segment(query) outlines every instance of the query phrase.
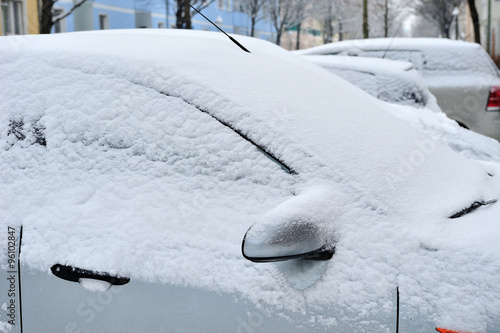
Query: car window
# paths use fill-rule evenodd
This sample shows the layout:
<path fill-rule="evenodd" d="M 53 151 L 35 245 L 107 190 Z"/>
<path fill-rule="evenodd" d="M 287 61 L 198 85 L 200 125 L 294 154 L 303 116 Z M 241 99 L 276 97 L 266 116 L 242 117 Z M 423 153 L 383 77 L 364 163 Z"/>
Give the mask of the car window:
<path fill-rule="evenodd" d="M 399 79 L 393 76 L 384 76 L 382 75 L 378 77 L 379 87 L 377 98 L 388 102 L 405 105 L 408 105 L 416 107 L 423 107 L 427 104 L 428 96 L 419 86 L 410 80 L 406 80 L 402 77 Z"/>
<path fill-rule="evenodd" d="M 36 155 L 35 159 L 54 159 L 53 164 L 71 163 L 77 169 L 108 172 L 120 161 L 130 160 L 130 169 L 145 175 L 165 176 L 176 174 L 190 177 L 207 176 L 239 179 L 243 176 L 258 183 L 266 175 L 286 173 L 264 146 L 255 144 L 243 134 L 181 98 L 169 95 L 121 78 L 92 72 L 86 73 L 41 62 L 30 66 L 23 63 L 24 59 L 18 59 L 16 73 L 7 73 L 3 78 L 12 89 L 23 89 L 23 75 L 34 77 L 30 87 L 38 93 L 22 97 L 6 94 L 0 102 L 0 107 L 8 119 L 8 129 L 2 133 L 1 142 L 4 149 L 15 155 L 18 148 L 25 148 L 23 156 Z M 28 68 L 38 67 L 37 73 L 28 73 Z M 44 85 L 41 77 L 51 81 L 51 85 Z M 36 147 L 45 146 L 48 150 L 41 150 Z M 264 169 L 254 173 L 255 167 Z"/>
<path fill-rule="evenodd" d="M 383 58 L 393 60 L 397 60 L 402 61 L 411 62 L 417 70 L 422 69 L 424 64 L 424 57 L 421 51 L 415 50 L 367 50 L 369 51 L 364 50 L 359 53 L 359 56 L 368 57 Z"/>
<path fill-rule="evenodd" d="M 426 74 L 430 75 L 445 72 L 449 75 L 462 75 L 466 74 L 487 75 L 496 75 L 495 71 L 489 58 L 482 49 L 476 48 L 461 48 L 454 51 L 443 49 L 432 49 L 426 50 L 426 61 L 424 67 L 424 75 Z"/>
<path fill-rule="evenodd" d="M 415 70 L 411 69 L 412 72 L 402 72 L 406 75 L 400 76 L 395 74 L 383 73 L 378 70 L 376 74 L 359 70 L 344 68 L 340 68 L 321 63 L 319 65 L 355 85 L 371 95 L 381 100 L 392 103 L 422 107 L 427 104 L 428 97 L 424 90 L 412 79 L 412 75 Z"/>
<path fill-rule="evenodd" d="M 324 67 L 333 73 L 339 76 L 362 89 L 372 95 L 376 97 L 378 90 L 378 82 L 376 77 L 373 73 L 361 72 L 356 70 L 333 68 L 335 67 Z"/>

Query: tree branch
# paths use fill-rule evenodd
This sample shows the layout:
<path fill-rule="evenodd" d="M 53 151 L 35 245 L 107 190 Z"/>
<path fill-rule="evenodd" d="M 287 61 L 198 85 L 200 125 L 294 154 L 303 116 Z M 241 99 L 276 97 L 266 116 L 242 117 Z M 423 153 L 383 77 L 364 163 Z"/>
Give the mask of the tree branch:
<path fill-rule="evenodd" d="M 54 25 L 65 18 L 73 13 L 75 9 L 79 7 L 88 0 L 82 0 L 82 1 L 72 7 L 68 12 L 54 20 L 52 23 L 52 25 Z"/>

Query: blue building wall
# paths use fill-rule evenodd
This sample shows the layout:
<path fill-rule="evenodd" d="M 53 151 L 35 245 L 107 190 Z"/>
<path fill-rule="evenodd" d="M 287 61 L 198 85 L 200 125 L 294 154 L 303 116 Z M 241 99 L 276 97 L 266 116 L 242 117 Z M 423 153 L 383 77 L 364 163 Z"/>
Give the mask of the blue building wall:
<path fill-rule="evenodd" d="M 69 32 L 83 30 L 99 30 L 103 22 L 107 23 L 106 27 L 110 29 L 151 28 L 163 28 L 175 26 L 175 6 L 172 0 L 168 6 L 168 18 L 166 0 L 88 0 L 85 4 L 75 10 L 72 14 L 65 18 L 61 26 L 61 32 Z M 230 7 L 218 8 L 218 1 L 214 1 L 211 5 L 203 10 L 203 14 L 227 32 L 245 35 L 250 35 L 251 22 L 249 17 L 244 13 L 233 9 L 233 0 L 223 2 Z M 272 41 L 274 37 L 274 29 L 269 21 L 261 20 L 256 25 L 256 37 Z M 203 30 L 216 31 L 216 29 L 200 15 L 196 14 L 192 18 L 192 25 L 194 30 Z M 73 0 L 58 0 L 53 8 L 63 9 L 66 13 L 73 5 Z M 54 27 L 52 32 L 56 32 Z"/>

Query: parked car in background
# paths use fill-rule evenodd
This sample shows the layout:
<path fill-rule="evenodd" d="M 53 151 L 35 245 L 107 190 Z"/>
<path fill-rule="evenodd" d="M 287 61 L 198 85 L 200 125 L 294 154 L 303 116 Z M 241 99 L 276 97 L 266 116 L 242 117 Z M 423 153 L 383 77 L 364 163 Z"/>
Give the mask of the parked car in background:
<path fill-rule="evenodd" d="M 411 62 L 423 77 L 428 88 L 435 96 L 439 105 L 447 115 L 465 127 L 496 139 L 500 141 L 500 72 L 491 59 L 480 45 L 461 41 L 456 41 L 445 39 L 421 38 L 400 38 L 384 39 L 351 40 L 328 44 L 296 52 L 302 55 L 342 55 L 364 57 L 382 58 L 407 61 Z"/>
<path fill-rule="evenodd" d="M 457 123 L 446 116 L 438 105 L 434 96 L 428 90 L 420 74 L 416 71 L 411 63 L 403 61 L 375 58 L 342 56 L 328 57 L 317 55 L 305 55 L 304 58 L 339 76 L 381 100 L 399 105 L 389 109 L 392 114 L 425 133 L 438 142 L 448 146 L 460 154 L 469 158 L 490 161 L 500 162 L 500 142 L 461 127 Z"/>
<path fill-rule="evenodd" d="M 304 58 L 339 76 L 381 100 L 391 103 L 413 106 L 417 108 L 421 108 L 426 107 L 436 112 L 441 112 L 435 98 L 429 91 L 425 85 L 420 75 L 409 62 L 370 58 L 342 56 L 332 57 L 327 57 L 316 55 L 305 55 Z"/>
<path fill-rule="evenodd" d="M 496 333 L 500 328 L 500 223 L 500 166 L 464 158 L 389 113 L 404 106 L 382 102 L 327 71 L 271 43 L 243 36 L 233 36 L 251 52 L 245 52 L 220 33 L 168 29 L 148 30 L 116 30 L 0 38 L 0 281 L 9 281 L 0 293 L 0 329 L 17 333 L 92 332 L 396 332 L 429 332 L 441 327 L 463 332 Z"/>

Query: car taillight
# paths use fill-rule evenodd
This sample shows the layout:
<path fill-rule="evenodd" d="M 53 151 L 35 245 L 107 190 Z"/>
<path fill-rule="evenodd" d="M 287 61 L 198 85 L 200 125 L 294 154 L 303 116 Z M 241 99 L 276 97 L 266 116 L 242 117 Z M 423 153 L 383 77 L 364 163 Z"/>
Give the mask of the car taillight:
<path fill-rule="evenodd" d="M 466 332 L 460 331 L 450 330 L 442 328 L 436 328 L 436 331 L 443 333 L 468 333 Z"/>
<path fill-rule="evenodd" d="M 490 94 L 487 107 L 487 111 L 500 111 L 500 87 L 498 86 L 493 86 L 490 91 Z"/>

